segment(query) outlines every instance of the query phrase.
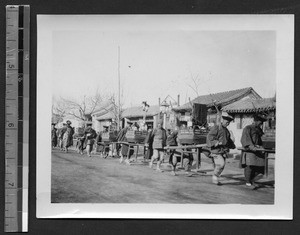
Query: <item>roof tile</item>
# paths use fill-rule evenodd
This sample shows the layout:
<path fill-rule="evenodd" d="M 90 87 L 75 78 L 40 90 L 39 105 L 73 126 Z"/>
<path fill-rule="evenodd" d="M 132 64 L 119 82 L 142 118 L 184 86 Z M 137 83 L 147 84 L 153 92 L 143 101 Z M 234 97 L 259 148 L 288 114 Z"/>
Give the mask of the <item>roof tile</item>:
<path fill-rule="evenodd" d="M 276 102 L 275 98 L 267 98 L 257 99 L 253 99 L 247 98 L 249 99 L 240 100 L 224 107 L 223 108 L 222 110 L 227 112 L 230 113 L 247 113 L 260 111 L 261 112 L 271 110 L 275 110 L 276 108 Z"/>
<path fill-rule="evenodd" d="M 221 105 L 239 98 L 243 98 L 247 94 L 252 92 L 257 98 L 261 98 L 253 89 L 252 87 L 246 87 L 248 88 L 236 89 L 238 90 L 233 90 L 211 94 L 199 96 L 193 100 L 192 99 L 191 103 L 195 103 L 206 104 L 207 106 L 211 106 L 214 102 L 219 105 Z M 192 108 L 190 103 L 187 103 L 177 108 L 174 109 L 176 110 L 189 110 Z"/>

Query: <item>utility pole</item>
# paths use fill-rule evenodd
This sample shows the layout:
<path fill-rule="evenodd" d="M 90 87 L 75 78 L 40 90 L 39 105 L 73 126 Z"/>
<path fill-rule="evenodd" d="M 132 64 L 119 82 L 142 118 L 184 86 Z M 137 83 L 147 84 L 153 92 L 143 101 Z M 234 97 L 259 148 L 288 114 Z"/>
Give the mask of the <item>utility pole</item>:
<path fill-rule="evenodd" d="M 117 122 L 118 120 L 118 125 L 117 130 L 120 130 L 120 118 L 121 120 L 120 113 L 120 46 L 118 46 L 118 118 Z"/>

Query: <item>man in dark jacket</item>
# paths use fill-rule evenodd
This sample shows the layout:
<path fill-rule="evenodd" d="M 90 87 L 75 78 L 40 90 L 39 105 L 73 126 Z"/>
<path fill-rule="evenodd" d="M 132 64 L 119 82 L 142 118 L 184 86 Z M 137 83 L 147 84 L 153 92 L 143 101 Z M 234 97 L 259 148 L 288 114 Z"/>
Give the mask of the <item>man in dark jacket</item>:
<path fill-rule="evenodd" d="M 151 159 L 151 158 L 153 154 L 153 137 L 152 132 L 153 134 L 153 130 L 154 129 L 150 128 L 149 127 L 147 135 L 145 139 L 145 146 L 147 147 L 146 158 L 147 159 Z"/>
<path fill-rule="evenodd" d="M 219 183 L 219 178 L 224 169 L 226 161 L 227 154 L 229 153 L 229 149 L 234 149 L 235 147 L 233 140 L 231 139 L 231 135 L 227 127 L 233 119 L 233 117 L 226 113 L 223 113 L 221 123 L 213 127 L 212 127 L 207 136 L 207 146 L 209 147 L 211 154 L 209 155 L 213 158 L 214 162 L 214 173 L 212 177 L 212 181 L 214 184 L 221 185 L 220 181 Z"/>
<path fill-rule="evenodd" d="M 260 148 L 262 148 L 262 143 L 261 136 L 264 134 L 261 128 L 263 122 L 267 120 L 264 116 L 260 115 L 254 115 L 254 122 L 250 125 L 246 126 L 243 130 L 241 141 L 242 145 L 245 150 L 242 156 L 241 160 L 244 171 L 246 182 L 246 186 L 252 186 L 254 179 L 260 174 L 264 174 L 265 164 L 264 156 L 262 151 L 256 151 Z"/>
<path fill-rule="evenodd" d="M 153 140 L 153 155 L 149 164 L 149 166 L 151 169 L 154 161 L 155 160 L 157 160 L 157 166 L 156 170 L 160 172 L 164 172 L 160 169 L 160 166 L 164 156 L 164 148 L 166 145 L 166 138 L 167 140 L 166 132 L 164 128 L 162 128 L 162 123 L 163 122 L 159 121 L 156 130 L 155 128 L 152 134 Z"/>

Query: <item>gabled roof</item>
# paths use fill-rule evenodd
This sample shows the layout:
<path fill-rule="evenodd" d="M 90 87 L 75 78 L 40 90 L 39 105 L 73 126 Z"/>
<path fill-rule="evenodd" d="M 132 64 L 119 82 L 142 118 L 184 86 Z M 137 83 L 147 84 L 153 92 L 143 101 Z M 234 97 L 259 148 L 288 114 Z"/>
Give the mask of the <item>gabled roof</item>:
<path fill-rule="evenodd" d="M 214 101 L 214 104 L 220 106 L 224 106 L 243 98 L 248 95 L 252 95 L 254 99 L 261 98 L 253 89 L 252 87 L 248 87 L 246 88 L 245 88 L 234 90 L 205 95 L 199 96 L 190 102 L 180 106 L 178 108 L 174 108 L 175 111 L 179 111 L 190 110 L 192 109 L 191 103 L 198 103 L 207 105 L 208 107 L 212 106 Z"/>
<path fill-rule="evenodd" d="M 103 114 L 113 109 L 113 105 L 111 101 L 106 101 L 102 103 L 98 108 L 93 111 L 92 115 L 94 115 L 98 116 Z"/>
<path fill-rule="evenodd" d="M 112 111 L 108 111 L 110 112 L 107 112 L 100 116 L 95 117 L 96 120 L 106 120 L 115 119 L 115 115 Z"/>
<path fill-rule="evenodd" d="M 93 112 L 92 116 L 98 120 L 104 120 L 103 117 L 105 116 L 110 117 L 106 115 L 111 114 L 113 117 L 113 113 L 114 109 L 113 105 L 109 105 L 111 106 L 106 107 L 101 110 L 96 111 L 98 112 Z"/>
<path fill-rule="evenodd" d="M 141 106 L 136 106 L 134 107 L 126 108 L 122 113 L 122 118 L 142 117 L 144 116 L 145 112 L 142 108 Z M 153 116 L 157 115 L 160 111 L 160 109 L 158 105 L 153 105 L 152 107 L 151 105 L 146 113 L 146 116 Z"/>
<path fill-rule="evenodd" d="M 271 98 L 253 99 L 248 98 L 246 99 L 237 101 L 224 107 L 223 108 L 222 110 L 227 112 L 230 113 L 244 113 L 263 112 L 273 110 L 277 109 L 276 108 L 276 102 L 275 98 Z"/>

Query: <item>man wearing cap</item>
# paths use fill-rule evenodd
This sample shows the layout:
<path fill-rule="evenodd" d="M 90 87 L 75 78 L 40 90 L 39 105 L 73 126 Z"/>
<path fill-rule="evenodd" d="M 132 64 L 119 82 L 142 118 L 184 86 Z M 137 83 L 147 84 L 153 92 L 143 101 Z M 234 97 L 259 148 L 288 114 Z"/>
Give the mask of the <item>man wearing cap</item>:
<path fill-rule="evenodd" d="M 62 130 L 63 134 L 63 145 L 64 151 L 68 152 L 68 147 L 70 147 L 73 143 L 73 137 L 74 131 L 71 125 L 72 124 L 71 121 L 67 120 L 66 123 L 66 127 Z"/>
<path fill-rule="evenodd" d="M 128 158 L 124 161 L 129 165 L 130 165 L 130 161 L 129 160 L 131 154 L 132 156 L 133 152 L 134 151 L 130 151 L 129 156 L 127 156 L 128 150 L 128 145 L 122 144 L 120 156 L 120 163 L 122 163 L 126 157 Z M 119 133 L 117 137 L 117 141 L 120 142 L 125 142 L 127 141 L 126 134 L 128 130 L 130 130 L 133 123 L 129 121 L 127 121 L 127 126 L 122 129 Z"/>
<path fill-rule="evenodd" d="M 94 140 L 95 137 L 96 139 L 96 132 L 92 127 L 92 122 L 88 121 L 86 123 L 86 127 L 84 131 L 85 140 L 84 144 L 84 148 L 86 148 L 88 158 L 89 157 L 91 157 L 91 152 L 93 148 Z"/>
<path fill-rule="evenodd" d="M 231 135 L 227 127 L 233 119 L 233 117 L 226 113 L 223 113 L 222 116 L 221 123 L 216 125 L 212 127 L 207 136 L 207 146 L 209 147 L 211 154 L 209 155 L 213 158 L 214 166 L 214 172 L 212 178 L 212 182 L 217 185 L 221 185 L 220 181 L 219 183 L 219 178 L 224 169 L 226 161 L 227 154 L 229 153 L 229 149 L 234 149 L 235 147 L 233 140 L 231 139 Z"/>
<path fill-rule="evenodd" d="M 262 146 L 262 140 L 261 138 L 264 133 L 261 128 L 262 124 L 267 120 L 265 116 L 261 115 L 255 115 L 254 120 L 252 124 L 245 127 L 242 134 L 241 140 L 242 146 L 245 150 L 241 158 L 242 167 L 244 168 L 244 173 L 246 181 L 246 186 L 251 187 L 256 179 L 260 174 L 264 174 L 265 164 L 265 160 L 262 151 L 258 151 Z"/>
<path fill-rule="evenodd" d="M 149 166 L 151 169 L 154 161 L 155 160 L 157 160 L 157 166 L 156 170 L 160 172 L 164 172 L 160 169 L 160 166 L 164 156 L 164 148 L 166 145 L 166 141 L 167 137 L 166 132 L 164 128 L 162 128 L 162 121 L 159 121 L 156 130 L 155 128 L 152 134 L 153 140 L 153 155 L 149 164 Z"/>

